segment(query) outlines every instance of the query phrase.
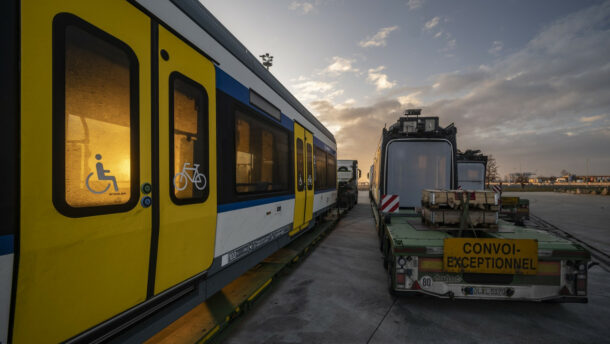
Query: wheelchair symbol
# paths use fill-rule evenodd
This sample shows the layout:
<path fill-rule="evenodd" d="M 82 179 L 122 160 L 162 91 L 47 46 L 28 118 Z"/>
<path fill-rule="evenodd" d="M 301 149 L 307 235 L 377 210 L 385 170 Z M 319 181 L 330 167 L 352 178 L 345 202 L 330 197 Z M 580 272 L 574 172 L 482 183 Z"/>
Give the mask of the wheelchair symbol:
<path fill-rule="evenodd" d="M 118 187 L 116 177 L 111 175 L 105 175 L 111 171 L 109 170 L 104 170 L 103 164 L 101 162 L 102 157 L 101 154 L 96 154 L 95 158 L 99 161 L 96 163 L 96 167 L 97 177 L 99 181 L 106 180 L 111 181 L 115 191 L 118 191 Z M 86 186 L 89 191 L 95 194 L 102 194 L 106 192 L 110 188 L 111 184 L 109 182 L 103 190 L 99 191 L 93 190 L 89 184 L 90 179 L 94 172 L 91 172 L 86 179 Z"/>

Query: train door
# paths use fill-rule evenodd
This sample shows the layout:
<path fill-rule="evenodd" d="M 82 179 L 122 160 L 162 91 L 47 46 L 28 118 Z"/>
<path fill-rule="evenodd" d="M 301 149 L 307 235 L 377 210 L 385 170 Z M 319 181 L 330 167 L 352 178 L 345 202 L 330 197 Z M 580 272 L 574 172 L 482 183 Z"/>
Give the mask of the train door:
<path fill-rule="evenodd" d="M 313 166 L 313 134 L 305 129 L 305 147 L 306 155 L 305 159 L 306 175 L 306 194 L 305 211 L 304 226 L 308 225 L 312 218 L 313 214 L 314 188 L 314 182 L 313 177 L 314 173 Z"/>
<path fill-rule="evenodd" d="M 294 124 L 295 156 L 295 208 L 293 225 L 293 229 L 289 235 L 294 235 L 307 226 L 312 218 L 314 193 L 313 184 L 313 134 L 297 123 Z"/>
<path fill-rule="evenodd" d="M 156 261 L 156 273 L 154 292 L 156 294 L 207 269 L 213 261 L 216 221 L 217 202 L 216 191 L 216 170 L 215 71 L 214 64 L 163 27 L 158 27 L 158 57 L 159 107 L 159 193 L 160 197 L 158 251 Z"/>
<path fill-rule="evenodd" d="M 60 342 L 68 339 L 144 301 L 147 296 L 152 216 L 148 198 L 140 192 L 140 185 L 151 181 L 150 90 L 150 19 L 126 1 L 22 1 L 20 15 L 21 32 L 20 91 L 20 228 L 12 341 L 16 343 Z"/>

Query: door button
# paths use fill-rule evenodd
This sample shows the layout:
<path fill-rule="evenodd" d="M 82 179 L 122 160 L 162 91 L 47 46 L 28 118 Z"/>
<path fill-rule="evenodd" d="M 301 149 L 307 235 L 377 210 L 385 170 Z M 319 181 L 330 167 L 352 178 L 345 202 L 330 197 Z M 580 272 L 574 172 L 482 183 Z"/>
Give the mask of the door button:
<path fill-rule="evenodd" d="M 149 183 L 144 183 L 143 185 L 142 183 L 141 189 L 142 193 L 147 194 L 151 193 L 152 189 L 152 185 Z"/>
<path fill-rule="evenodd" d="M 141 203 L 142 207 L 147 208 L 151 206 L 152 202 L 152 198 L 149 196 L 145 196 L 141 199 Z"/>

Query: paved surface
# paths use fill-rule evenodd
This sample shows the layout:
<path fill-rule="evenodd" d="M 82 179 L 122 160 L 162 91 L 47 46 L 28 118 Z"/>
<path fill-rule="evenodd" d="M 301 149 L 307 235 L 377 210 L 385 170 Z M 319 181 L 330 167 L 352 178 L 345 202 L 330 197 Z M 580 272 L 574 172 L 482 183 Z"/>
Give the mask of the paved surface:
<path fill-rule="evenodd" d="M 577 194 L 556 193 L 552 192 L 513 192 L 503 194 L 506 196 L 518 196 L 530 200 L 530 212 L 540 217 L 546 221 L 584 241 L 594 247 L 601 250 L 607 254 L 610 254 L 610 196 Z"/>
<path fill-rule="evenodd" d="M 343 219 L 336 228 L 299 267 L 276 284 L 251 311 L 227 331 L 224 343 L 486 343 L 546 343 L 569 342 L 598 343 L 607 342 L 610 337 L 610 289 L 610 274 L 595 266 L 589 273 L 589 304 L 543 304 L 520 302 L 496 302 L 459 300 L 453 301 L 424 297 L 390 297 L 386 287 L 386 274 L 383 268 L 372 217 L 365 193 L 361 193 L 360 204 Z"/>

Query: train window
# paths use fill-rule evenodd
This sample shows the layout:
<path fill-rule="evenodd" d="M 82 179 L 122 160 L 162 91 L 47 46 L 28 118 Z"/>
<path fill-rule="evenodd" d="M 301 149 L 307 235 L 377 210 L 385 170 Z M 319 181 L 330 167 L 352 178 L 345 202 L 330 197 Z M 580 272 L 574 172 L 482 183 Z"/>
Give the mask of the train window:
<path fill-rule="evenodd" d="M 321 190 L 327 188 L 326 175 L 326 152 L 318 147 L 315 147 L 315 179 L 314 177 L 315 185 L 315 190 Z"/>
<path fill-rule="evenodd" d="M 132 50 L 122 42 L 72 15 L 60 14 L 54 19 L 53 38 L 53 88 L 54 106 L 53 110 L 54 152 L 53 165 L 54 171 L 53 200 L 59 211 L 69 216 L 83 216 L 128 210 L 136 204 L 138 196 L 138 62 Z"/>
<path fill-rule="evenodd" d="M 296 145 L 297 163 L 297 190 L 299 191 L 303 191 L 304 189 L 304 162 L 303 141 L 299 138 L 298 137 Z"/>
<path fill-rule="evenodd" d="M 336 165 L 336 157 L 328 153 L 327 154 L 327 187 L 332 188 L 336 188 L 336 178 L 337 174 Z"/>
<path fill-rule="evenodd" d="M 170 76 L 170 92 L 169 96 L 170 116 L 170 159 L 172 168 L 171 173 L 172 179 L 170 183 L 172 201 L 177 204 L 187 204 L 204 202 L 209 193 L 208 148 L 208 103 L 207 94 L 203 86 L 177 72 L 173 72 Z"/>
<path fill-rule="evenodd" d="M 240 194 L 282 191 L 288 190 L 289 155 L 288 134 L 283 130 L 268 124 L 252 115 L 238 110 L 235 113 L 235 132 L 236 161 L 235 172 L 236 192 Z"/>
<path fill-rule="evenodd" d="M 313 187 L 313 154 L 312 145 L 308 143 L 307 146 L 307 189 L 312 191 Z"/>

